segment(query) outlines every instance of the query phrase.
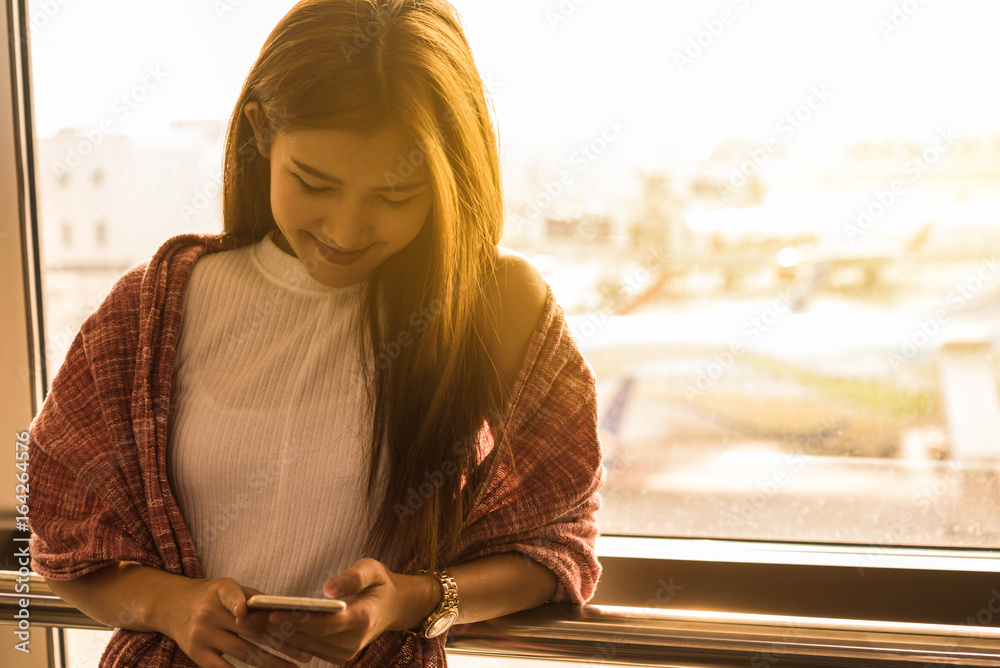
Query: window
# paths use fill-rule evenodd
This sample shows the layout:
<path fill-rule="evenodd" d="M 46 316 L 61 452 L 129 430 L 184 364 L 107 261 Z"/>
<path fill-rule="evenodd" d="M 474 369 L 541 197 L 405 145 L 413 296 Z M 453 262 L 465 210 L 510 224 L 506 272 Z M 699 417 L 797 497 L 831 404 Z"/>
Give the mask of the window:
<path fill-rule="evenodd" d="M 1000 9 L 984 0 L 931 3 L 852 0 L 831 4 L 729 0 L 714 5 L 678 0 L 621 0 L 615 3 L 513 0 L 504 4 L 454 0 L 497 109 L 508 212 L 505 244 L 527 255 L 550 283 L 598 380 L 600 425 L 609 475 L 600 522 L 605 533 L 624 536 L 834 545 L 853 550 L 844 565 L 878 567 L 893 546 L 984 551 L 1000 549 L 1000 520 L 996 519 L 1000 410 L 1000 94 L 990 85 L 1000 50 L 993 33 Z M 94 0 L 73 4 L 31 3 L 32 12 L 47 19 L 31 34 L 43 229 L 60 230 L 47 249 L 45 304 L 97 305 L 118 274 L 148 257 L 170 234 L 220 230 L 220 140 L 241 83 L 268 31 L 293 2 L 208 4 L 186 0 L 155 11 L 163 35 L 194 31 L 195 50 L 121 29 L 152 22 L 141 3 Z M 48 368 L 54 371 L 87 309 L 48 316 Z M 74 237 L 75 224 L 96 219 L 93 231 Z M 79 206 L 72 223 L 59 215 Z"/>

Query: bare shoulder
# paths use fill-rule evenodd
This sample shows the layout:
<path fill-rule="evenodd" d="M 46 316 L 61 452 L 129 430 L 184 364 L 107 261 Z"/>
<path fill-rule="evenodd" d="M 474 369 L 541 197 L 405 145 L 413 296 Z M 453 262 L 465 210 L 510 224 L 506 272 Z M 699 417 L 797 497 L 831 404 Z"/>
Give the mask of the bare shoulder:
<path fill-rule="evenodd" d="M 524 360 L 533 333 L 544 311 L 547 294 L 547 286 L 539 271 L 521 254 L 503 247 L 498 247 L 496 275 L 487 279 L 486 302 L 489 313 L 488 319 L 492 324 L 492 330 L 489 334 L 487 344 L 506 391 L 511 389 Z"/>

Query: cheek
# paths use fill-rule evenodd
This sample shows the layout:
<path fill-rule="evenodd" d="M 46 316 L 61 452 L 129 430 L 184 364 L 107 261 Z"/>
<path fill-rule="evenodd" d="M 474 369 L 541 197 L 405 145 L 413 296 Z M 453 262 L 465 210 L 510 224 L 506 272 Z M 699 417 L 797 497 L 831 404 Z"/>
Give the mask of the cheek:
<path fill-rule="evenodd" d="M 315 214 L 315 206 L 292 186 L 279 182 L 272 182 L 271 193 L 271 200 L 272 212 L 277 222 L 290 225 L 311 220 Z"/>
<path fill-rule="evenodd" d="M 429 224 L 429 208 L 423 208 L 418 211 L 413 213 L 408 216 L 404 227 L 406 231 L 407 241 L 412 241 L 420 232 L 425 225 Z"/>
<path fill-rule="evenodd" d="M 380 226 L 383 239 L 392 243 L 406 245 L 415 238 L 426 223 L 429 211 L 425 208 L 413 211 L 401 212 L 386 216 L 382 220 Z"/>

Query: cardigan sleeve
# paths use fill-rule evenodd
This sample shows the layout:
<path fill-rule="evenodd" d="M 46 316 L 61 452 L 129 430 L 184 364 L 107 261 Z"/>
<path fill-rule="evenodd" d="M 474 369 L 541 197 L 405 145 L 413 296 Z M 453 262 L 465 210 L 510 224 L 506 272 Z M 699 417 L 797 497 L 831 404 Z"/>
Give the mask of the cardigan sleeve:
<path fill-rule="evenodd" d="M 532 337 L 526 357 L 505 412 L 494 424 L 497 445 L 489 449 L 481 466 L 492 471 L 464 525 L 455 563 L 468 562 L 487 555 L 511 552 L 526 556 L 551 570 L 558 580 L 552 602 L 585 603 L 593 597 L 601 571 L 594 544 L 598 532 L 595 515 L 601 504 L 599 493 L 605 475 L 597 429 L 596 384 L 593 374 L 578 351 L 549 288 L 546 309 Z M 357 668 L 427 666 L 446 666 L 444 636 L 421 640 L 401 632 L 382 633 L 348 665 Z M 483 428 L 479 443 L 492 443 L 493 428 Z"/>
<path fill-rule="evenodd" d="M 128 320 L 128 283 L 142 274 L 134 270 L 122 278 L 99 309 L 87 319 L 75 337 L 42 405 L 29 430 L 28 475 L 30 487 L 28 523 L 33 534 L 29 547 L 33 572 L 55 580 L 74 579 L 122 559 L 157 566 L 156 550 L 144 516 L 141 477 L 130 415 L 131 381 L 127 374 L 129 356 L 134 357 Z"/>
<path fill-rule="evenodd" d="M 581 355 L 549 290 L 546 311 L 534 336 L 505 420 L 498 427 L 497 446 L 488 457 L 500 459 L 464 529 L 458 558 L 463 562 L 493 553 L 519 552 L 553 571 L 559 581 L 552 602 L 586 603 L 593 595 L 601 572 L 594 545 L 598 531 L 595 515 L 601 504 L 599 491 L 605 479 L 601 446 L 597 433 L 596 382 L 592 372 Z"/>

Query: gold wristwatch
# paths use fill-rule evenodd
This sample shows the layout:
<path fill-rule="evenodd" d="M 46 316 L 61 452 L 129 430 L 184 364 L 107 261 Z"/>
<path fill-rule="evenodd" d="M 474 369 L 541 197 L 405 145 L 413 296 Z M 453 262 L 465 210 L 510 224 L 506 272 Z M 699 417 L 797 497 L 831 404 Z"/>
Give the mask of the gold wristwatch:
<path fill-rule="evenodd" d="M 440 583 L 443 593 L 442 601 L 437 608 L 423 623 L 420 631 L 406 631 L 412 635 L 427 638 L 436 637 L 446 632 L 455 622 L 459 615 L 458 607 L 459 603 L 456 581 L 442 568 L 432 574 Z M 427 574 L 427 570 L 419 570 L 417 575 Z"/>

